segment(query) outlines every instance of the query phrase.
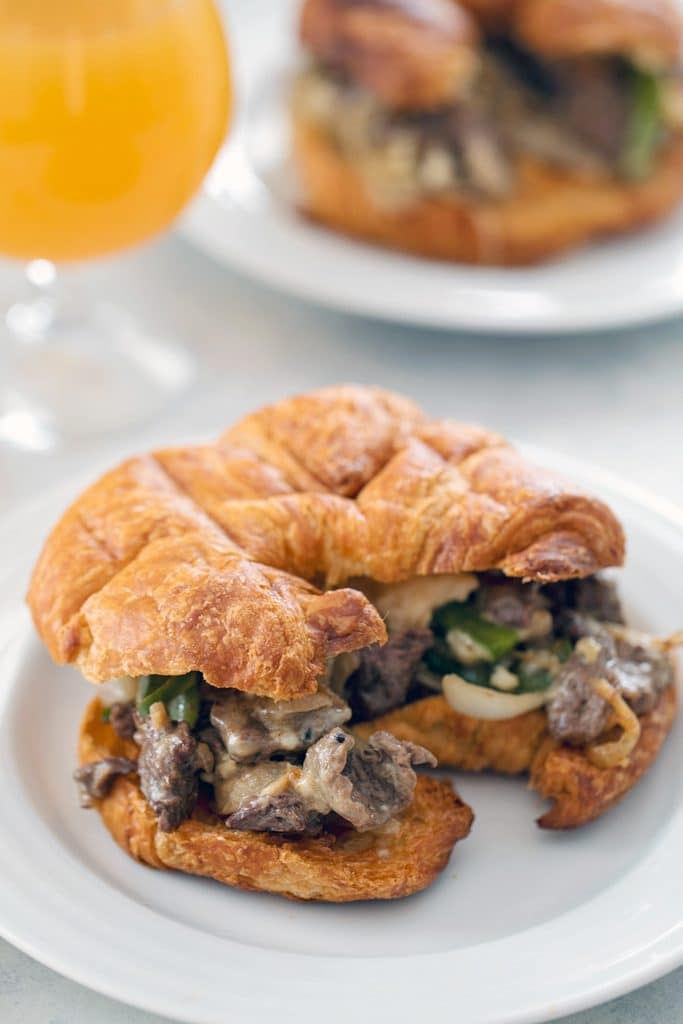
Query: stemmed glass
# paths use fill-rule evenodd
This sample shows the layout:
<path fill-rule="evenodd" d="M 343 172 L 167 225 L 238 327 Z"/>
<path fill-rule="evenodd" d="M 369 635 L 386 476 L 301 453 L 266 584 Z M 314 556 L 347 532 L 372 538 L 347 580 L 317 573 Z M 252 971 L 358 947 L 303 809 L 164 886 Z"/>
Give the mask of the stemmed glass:
<path fill-rule="evenodd" d="M 30 446 L 48 445 L 60 437 L 109 429 L 148 414 L 189 382 L 193 360 L 182 347 L 145 334 L 127 315 L 108 306 L 87 306 L 59 282 L 56 267 L 112 254 L 152 237 L 167 227 L 198 189 L 224 138 L 231 107 L 229 64 L 220 16 L 212 0 L 0 0 L 0 255 L 26 263 L 25 287 L 0 313 L 0 439 Z"/>

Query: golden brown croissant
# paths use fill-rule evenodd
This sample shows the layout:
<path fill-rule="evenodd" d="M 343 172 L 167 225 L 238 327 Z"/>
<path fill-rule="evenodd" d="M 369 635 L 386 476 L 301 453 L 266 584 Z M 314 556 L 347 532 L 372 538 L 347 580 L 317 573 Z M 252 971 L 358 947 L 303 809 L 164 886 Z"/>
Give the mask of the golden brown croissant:
<path fill-rule="evenodd" d="M 358 592 L 345 590 L 321 594 L 301 580 L 250 560 L 196 504 L 182 493 L 155 459 L 148 457 L 128 461 L 93 485 L 70 509 L 52 533 L 34 571 L 28 598 L 36 625 L 55 661 L 76 663 L 88 678 L 99 683 L 122 675 L 166 674 L 175 676 L 197 669 L 211 685 L 232 687 L 278 699 L 314 691 L 327 657 L 385 637 L 384 625 L 371 605 Z"/>
<path fill-rule="evenodd" d="M 264 501 L 214 502 L 210 514 L 249 552 L 275 566 L 291 565 L 309 578 L 319 575 L 336 584 L 351 577 L 365 575 L 388 583 L 419 575 L 500 569 L 508 575 L 547 581 L 587 575 L 623 560 L 624 540 L 620 525 L 605 505 L 553 475 L 530 464 L 496 434 L 465 424 L 425 418 L 412 406 L 391 406 L 391 396 L 374 389 L 330 388 L 281 403 L 249 417 L 223 435 L 220 444 L 251 448 L 255 456 L 280 460 L 280 452 L 312 480 L 319 480 L 303 494 L 273 495 Z"/>
<path fill-rule="evenodd" d="M 432 90 L 411 80 L 415 56 L 385 42 L 386 22 L 428 16 L 428 0 L 412 0 L 408 14 L 398 15 L 377 0 L 348 5 L 340 0 L 308 0 L 304 8 L 302 36 L 316 63 L 299 76 L 292 97 L 292 145 L 306 214 L 341 232 L 427 257 L 466 263 L 520 265 L 536 263 L 592 239 L 630 231 L 666 216 L 679 204 L 683 190 L 683 97 L 679 74 L 683 22 L 674 4 L 665 0 L 470 0 L 460 5 L 479 23 L 480 40 L 468 35 L 469 72 L 455 85 L 444 87 L 439 64 L 425 48 L 426 67 L 433 70 Z M 363 49 L 348 48 L 344 26 L 348 18 L 364 19 Z M 348 56 L 359 52 L 373 55 L 370 74 Z M 319 19 L 326 25 L 325 44 L 305 27 Z M 435 20 L 430 31 L 431 48 L 440 34 Z M 392 108 L 412 107 L 408 117 Z M 335 44 L 346 59 L 335 61 Z M 326 15 L 329 5 L 337 11 L 336 19 Z M 442 30 L 443 48 L 452 37 Z M 405 88 L 398 94 L 391 93 L 397 82 Z"/>
<path fill-rule="evenodd" d="M 336 584 L 358 575 L 392 582 L 418 575 L 499 569 L 511 576 L 547 581 L 584 576 L 623 561 L 624 539 L 620 525 L 606 505 L 549 473 L 531 465 L 497 435 L 473 426 L 427 419 L 411 402 L 375 388 L 337 387 L 294 398 L 251 415 L 226 432 L 215 446 L 167 450 L 129 461 L 104 476 L 75 502 L 50 535 L 33 573 L 28 600 L 39 633 L 57 662 L 76 662 L 88 679 L 98 682 L 122 675 L 202 673 L 209 683 L 285 699 L 313 691 L 327 657 L 386 639 L 383 622 L 368 600 L 353 589 L 320 593 L 288 572 Z"/>

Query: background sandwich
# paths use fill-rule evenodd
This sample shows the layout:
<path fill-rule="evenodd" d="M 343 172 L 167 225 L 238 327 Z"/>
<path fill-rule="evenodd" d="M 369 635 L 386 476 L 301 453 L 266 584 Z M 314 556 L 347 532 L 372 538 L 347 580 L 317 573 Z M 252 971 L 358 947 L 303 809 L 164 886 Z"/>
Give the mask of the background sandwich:
<path fill-rule="evenodd" d="M 683 195 L 683 87 L 681 73 L 682 21 L 675 5 L 667 0 L 633 4 L 628 0 L 462 0 L 305 0 L 301 17 L 301 40 L 310 60 L 296 81 L 292 103 L 293 149 L 308 214 L 341 231 L 427 256 L 471 263 L 522 264 L 542 260 L 591 238 L 637 228 L 670 212 Z"/>

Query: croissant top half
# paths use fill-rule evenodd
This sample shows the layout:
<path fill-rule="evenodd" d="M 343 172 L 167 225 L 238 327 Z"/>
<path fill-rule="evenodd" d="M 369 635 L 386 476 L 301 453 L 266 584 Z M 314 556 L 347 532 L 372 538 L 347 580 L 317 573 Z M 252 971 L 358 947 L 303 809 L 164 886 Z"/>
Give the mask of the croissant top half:
<path fill-rule="evenodd" d="M 130 460 L 102 477 L 73 504 L 50 534 L 33 573 L 28 600 L 39 633 L 57 662 L 75 662 L 92 681 L 150 673 L 176 675 L 198 669 L 210 683 L 286 700 L 313 691 L 328 656 L 385 640 L 384 624 L 372 605 L 355 589 L 336 589 L 321 593 L 308 580 L 334 587 L 357 575 L 389 582 L 426 574 L 498 569 L 511 576 L 547 581 L 587 575 L 623 561 L 624 539 L 619 523 L 606 505 L 527 462 L 496 433 L 446 420 L 430 420 L 410 400 L 376 389 L 347 386 L 323 389 L 272 405 L 240 421 L 212 445 L 166 449 Z"/>
<path fill-rule="evenodd" d="M 408 110 L 430 109 L 452 102 L 471 88 L 478 66 L 482 33 L 504 31 L 537 56 L 553 59 L 621 55 L 660 69 L 675 66 L 680 60 L 683 37 L 683 21 L 674 0 L 304 0 L 299 28 L 302 42 L 314 57 L 377 95 L 389 108 Z"/>

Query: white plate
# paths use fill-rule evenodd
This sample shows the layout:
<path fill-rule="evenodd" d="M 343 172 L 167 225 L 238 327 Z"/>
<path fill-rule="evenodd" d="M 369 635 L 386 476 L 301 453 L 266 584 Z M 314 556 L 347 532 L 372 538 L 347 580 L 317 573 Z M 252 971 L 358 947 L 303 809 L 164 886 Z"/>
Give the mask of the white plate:
<path fill-rule="evenodd" d="M 140 867 L 117 849 L 97 815 L 79 810 L 71 778 L 78 721 L 92 689 L 74 670 L 54 667 L 32 632 L 21 602 L 29 566 L 47 529 L 79 489 L 75 484 L 4 520 L 0 533 L 0 933 L 29 954 L 71 978 L 114 997 L 180 1020 L 202 1022 L 296 1020 L 301 1024 L 346 1024 L 361 1011 L 364 1019 L 409 1024 L 424 1018 L 432 1024 L 530 1024 L 595 1004 L 651 980 L 683 962 L 683 876 L 679 867 L 683 840 L 683 729 L 679 721 L 652 772 L 623 803 L 600 821 L 574 834 L 546 834 L 533 824 L 542 805 L 521 780 L 462 776 L 457 783 L 477 814 L 472 837 L 456 848 L 450 867 L 427 893 L 394 903 L 339 906 L 295 904 L 274 897 L 236 892 L 209 881 Z M 683 614 L 683 520 L 632 489 L 572 463 L 532 449 L 533 456 L 599 490 L 624 518 L 631 542 L 622 588 L 634 619 L 663 632 L 680 625 Z"/>
<path fill-rule="evenodd" d="M 339 310 L 390 320 L 439 327 L 501 332 L 560 332 L 631 325 L 683 312 L 683 211 L 663 224 L 623 239 L 597 244 L 543 267 L 531 269 L 495 269 L 462 267 L 421 260 L 352 241 L 305 221 L 294 211 L 283 108 L 273 94 L 283 69 L 295 65 L 295 0 L 226 0 L 241 113 L 230 140 L 214 166 L 201 195 L 185 217 L 182 227 L 187 236 L 225 263 L 297 297 Z"/>

